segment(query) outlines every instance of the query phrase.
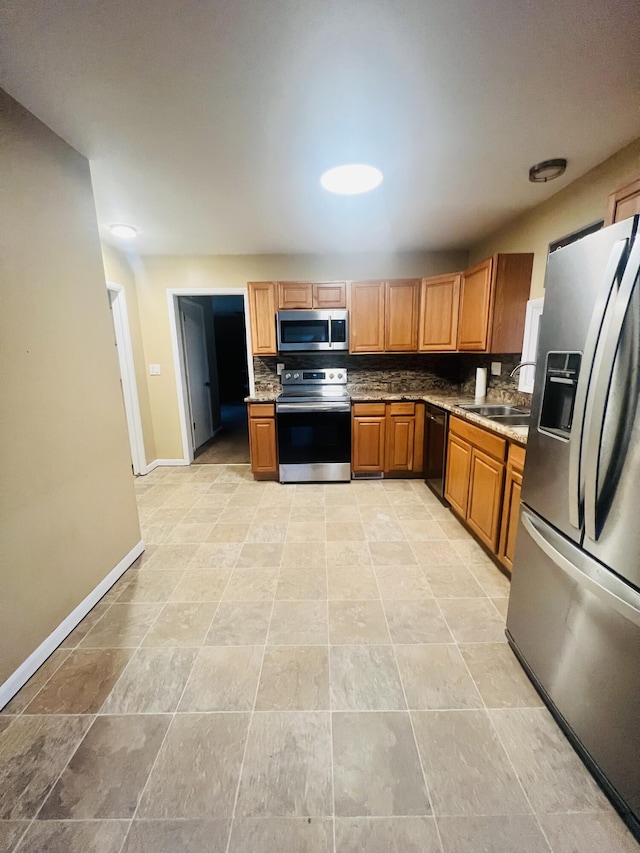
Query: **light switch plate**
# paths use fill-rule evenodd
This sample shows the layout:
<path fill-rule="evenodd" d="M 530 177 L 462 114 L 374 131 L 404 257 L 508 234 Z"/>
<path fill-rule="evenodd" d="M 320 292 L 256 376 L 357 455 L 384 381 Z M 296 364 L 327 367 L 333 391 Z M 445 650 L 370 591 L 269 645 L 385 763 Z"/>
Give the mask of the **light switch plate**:
<path fill-rule="evenodd" d="M 285 368 L 285 364 L 283 363 L 277 363 L 277 374 L 278 376 L 282 374 L 282 373 Z"/>
<path fill-rule="evenodd" d="M 150 375 L 160 375 L 161 371 L 160 364 L 151 364 L 150 363 L 149 368 Z"/>
<path fill-rule="evenodd" d="M 500 376 L 502 372 L 502 366 L 501 362 L 491 362 L 491 376 Z"/>

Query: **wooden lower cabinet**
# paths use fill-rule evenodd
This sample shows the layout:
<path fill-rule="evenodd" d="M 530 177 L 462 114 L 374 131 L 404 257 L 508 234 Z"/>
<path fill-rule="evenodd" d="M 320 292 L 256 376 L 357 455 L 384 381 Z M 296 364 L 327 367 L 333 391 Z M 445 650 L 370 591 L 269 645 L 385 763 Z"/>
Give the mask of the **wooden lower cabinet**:
<path fill-rule="evenodd" d="M 275 408 L 273 404 L 250 404 L 249 409 L 249 433 L 251 469 L 255 479 L 278 479 L 277 443 L 276 436 Z"/>
<path fill-rule="evenodd" d="M 353 405 L 352 434 L 352 472 L 357 473 L 377 473 L 405 475 L 411 476 L 422 471 L 423 463 L 424 419 L 424 403 L 382 403 L 358 403 Z"/>
<path fill-rule="evenodd" d="M 518 529 L 522 480 L 525 457 L 525 449 L 519 445 L 510 444 L 505 484 L 500 542 L 497 556 L 510 573 L 513 567 L 516 537 Z"/>
<path fill-rule="evenodd" d="M 471 445 L 456 436 L 450 432 L 448 438 L 446 479 L 445 486 L 445 497 L 460 517 L 466 518 L 469 492 L 469 479 L 471 464 L 471 456 L 472 450 Z"/>
<path fill-rule="evenodd" d="M 500 526 L 505 465 L 473 447 L 471 458 L 469 489 L 469 497 L 467 509 L 467 523 L 485 545 L 496 553 Z"/>
<path fill-rule="evenodd" d="M 383 416 L 353 417 L 352 434 L 352 472 L 357 473 L 369 473 L 383 472 L 385 465 L 385 446 L 386 418 Z"/>

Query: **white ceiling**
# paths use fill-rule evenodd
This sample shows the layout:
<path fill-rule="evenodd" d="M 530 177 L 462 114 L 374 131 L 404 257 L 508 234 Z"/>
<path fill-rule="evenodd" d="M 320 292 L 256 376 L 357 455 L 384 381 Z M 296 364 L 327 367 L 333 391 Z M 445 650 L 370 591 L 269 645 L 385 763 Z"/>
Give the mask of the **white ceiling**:
<path fill-rule="evenodd" d="M 143 253 L 259 253 L 464 248 L 508 218 L 549 196 L 640 135 L 640 2 L 632 0 L 263 0 L 2 0 L 0 85 L 91 160 L 100 228 L 121 220 L 139 227 L 138 249 Z M 328 167 L 356 160 L 381 167 L 386 177 L 379 190 L 357 197 L 330 196 L 319 186 L 319 175 Z M 528 183 L 528 166 L 550 157 L 568 157 L 567 175 L 547 186 Z"/>

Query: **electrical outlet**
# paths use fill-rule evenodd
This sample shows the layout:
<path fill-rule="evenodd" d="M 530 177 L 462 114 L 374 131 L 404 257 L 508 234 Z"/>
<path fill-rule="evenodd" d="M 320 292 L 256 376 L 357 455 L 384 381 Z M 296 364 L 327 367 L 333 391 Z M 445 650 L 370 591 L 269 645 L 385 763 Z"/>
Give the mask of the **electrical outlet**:
<path fill-rule="evenodd" d="M 161 373 L 161 369 L 160 364 L 150 364 L 149 367 L 149 371 L 150 375 L 160 375 Z"/>
<path fill-rule="evenodd" d="M 277 363 L 277 375 L 280 376 L 284 370 L 285 368 L 285 364 L 283 363 Z"/>
<path fill-rule="evenodd" d="M 502 372 L 502 366 L 501 362 L 491 362 L 491 376 L 500 376 Z"/>

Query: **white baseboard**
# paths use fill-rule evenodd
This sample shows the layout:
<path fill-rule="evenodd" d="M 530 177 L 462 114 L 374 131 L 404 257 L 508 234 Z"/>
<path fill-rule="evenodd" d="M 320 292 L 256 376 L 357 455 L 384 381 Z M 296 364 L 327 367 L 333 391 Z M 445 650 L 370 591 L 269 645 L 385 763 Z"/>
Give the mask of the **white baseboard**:
<path fill-rule="evenodd" d="M 147 465 L 145 469 L 141 473 L 142 475 L 146 475 L 158 467 L 165 466 L 188 466 L 190 463 L 184 459 L 157 459 Z"/>
<path fill-rule="evenodd" d="M 133 563 L 145 549 L 144 541 L 140 540 L 117 565 L 36 649 L 0 687 L 0 710 L 4 707 L 9 701 L 39 668 L 70 633 Z"/>

